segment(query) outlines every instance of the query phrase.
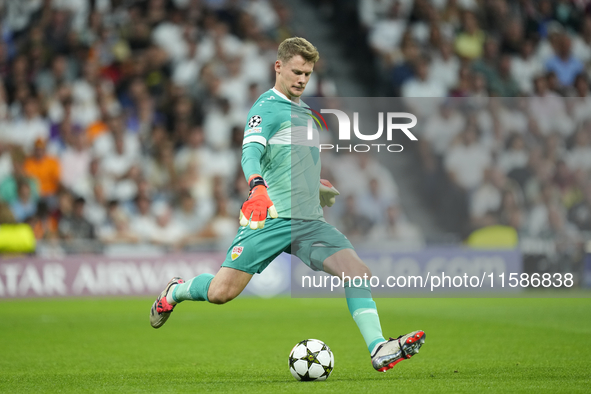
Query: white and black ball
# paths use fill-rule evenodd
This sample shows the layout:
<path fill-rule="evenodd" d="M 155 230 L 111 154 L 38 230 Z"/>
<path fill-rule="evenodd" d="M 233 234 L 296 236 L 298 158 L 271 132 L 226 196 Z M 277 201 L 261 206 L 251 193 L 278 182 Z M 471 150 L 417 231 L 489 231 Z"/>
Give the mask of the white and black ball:
<path fill-rule="evenodd" d="M 296 344 L 289 355 L 289 369 L 294 378 L 299 381 L 319 381 L 326 380 L 331 374 L 334 368 L 334 357 L 330 348 L 322 341 L 314 339 L 307 339 Z"/>

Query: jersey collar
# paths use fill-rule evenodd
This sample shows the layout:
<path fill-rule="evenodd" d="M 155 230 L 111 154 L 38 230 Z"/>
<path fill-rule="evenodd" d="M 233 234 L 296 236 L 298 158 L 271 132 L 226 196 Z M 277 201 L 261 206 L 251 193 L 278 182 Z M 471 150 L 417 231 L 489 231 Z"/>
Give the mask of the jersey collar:
<path fill-rule="evenodd" d="M 286 100 L 295 105 L 301 106 L 302 105 L 302 101 L 300 98 L 300 102 L 297 103 L 291 100 L 285 95 L 273 87 L 271 90 L 276 94 L 282 98 Z"/>

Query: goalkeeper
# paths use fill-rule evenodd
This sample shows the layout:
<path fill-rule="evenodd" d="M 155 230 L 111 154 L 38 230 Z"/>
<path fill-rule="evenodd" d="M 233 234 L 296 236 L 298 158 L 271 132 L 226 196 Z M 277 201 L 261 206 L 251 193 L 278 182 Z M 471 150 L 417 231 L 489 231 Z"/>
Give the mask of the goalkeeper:
<path fill-rule="evenodd" d="M 242 206 L 239 216 L 240 228 L 217 275 L 202 274 L 186 282 L 177 276 L 171 280 L 151 308 L 150 321 L 153 328 L 159 328 L 166 322 L 176 304 L 189 300 L 223 304 L 239 296 L 255 273 L 260 273 L 283 251 L 298 257 L 312 269 L 338 276 L 358 277 L 372 277 L 369 268 L 363 263 L 346 237 L 334 227 L 324 220 L 322 207 L 333 205 L 338 192 L 328 181 L 320 179 L 320 167 L 318 130 L 313 127 L 312 139 L 307 131 L 311 111 L 300 99 L 319 56 L 315 47 L 304 38 L 288 38 L 280 44 L 275 64 L 276 78 L 275 86 L 261 95 L 251 108 L 245 128 L 243 144 L 242 167 L 250 188 L 249 196 Z M 348 283 L 344 285 L 348 308 L 364 339 L 370 354 L 373 367 L 379 371 L 386 371 L 399 362 L 417 353 L 425 339 L 425 332 L 417 331 L 389 340 L 384 340 L 376 307 L 368 283 Z"/>

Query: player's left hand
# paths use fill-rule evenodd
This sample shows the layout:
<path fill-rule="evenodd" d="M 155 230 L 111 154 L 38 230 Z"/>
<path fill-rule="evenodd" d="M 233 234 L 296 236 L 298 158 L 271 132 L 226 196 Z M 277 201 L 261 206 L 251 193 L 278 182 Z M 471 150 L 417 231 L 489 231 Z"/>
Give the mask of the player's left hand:
<path fill-rule="evenodd" d="M 335 202 L 336 196 L 340 194 L 336 188 L 326 179 L 320 179 L 320 187 L 319 191 L 320 203 L 322 207 L 326 206 L 331 207 Z"/>
<path fill-rule="evenodd" d="M 246 227 L 250 223 L 250 228 L 254 230 L 264 228 L 267 212 L 272 219 L 277 218 L 278 214 L 276 209 L 267 192 L 267 188 L 265 184 L 252 185 L 253 186 L 247 199 L 243 204 L 240 213 L 240 225 Z M 258 177 L 263 183 L 262 178 Z"/>

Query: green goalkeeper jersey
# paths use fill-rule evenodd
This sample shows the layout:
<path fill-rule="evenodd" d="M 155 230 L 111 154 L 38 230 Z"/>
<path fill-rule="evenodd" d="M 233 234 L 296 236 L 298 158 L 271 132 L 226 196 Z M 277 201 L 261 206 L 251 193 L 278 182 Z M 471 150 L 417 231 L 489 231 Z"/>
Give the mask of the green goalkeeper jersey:
<path fill-rule="evenodd" d="M 258 143 L 265 147 L 261 159 L 261 174 L 268 185 L 268 193 L 276 208 L 280 218 L 287 218 L 324 221 L 322 209 L 319 200 L 320 162 L 318 129 L 312 120 L 310 108 L 302 101 L 296 104 L 274 88 L 262 94 L 251 108 L 245 128 L 243 144 Z"/>

